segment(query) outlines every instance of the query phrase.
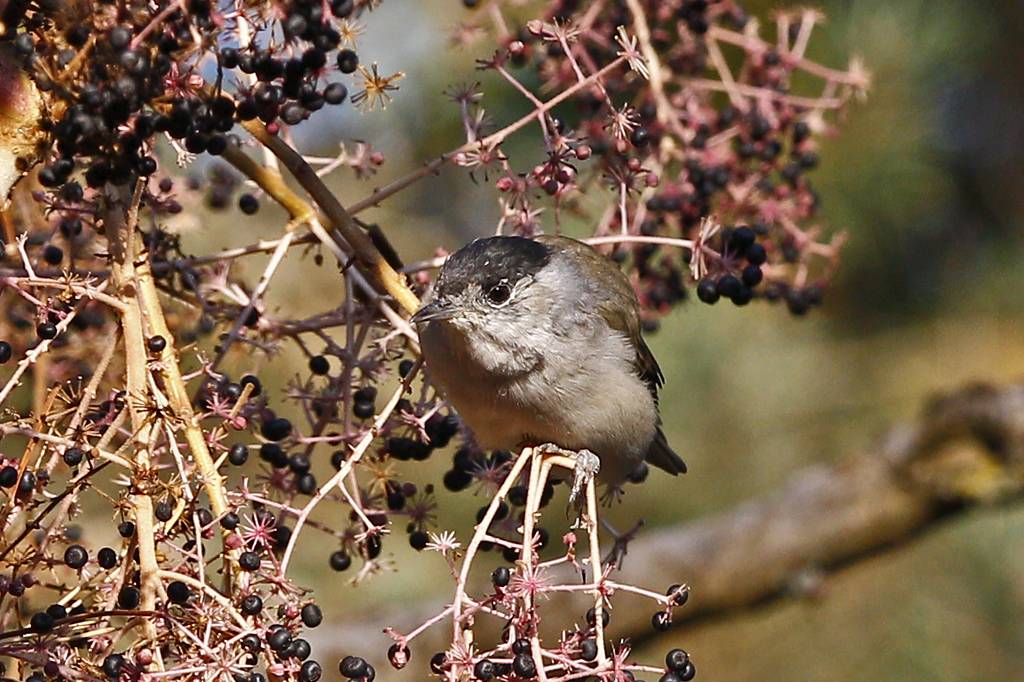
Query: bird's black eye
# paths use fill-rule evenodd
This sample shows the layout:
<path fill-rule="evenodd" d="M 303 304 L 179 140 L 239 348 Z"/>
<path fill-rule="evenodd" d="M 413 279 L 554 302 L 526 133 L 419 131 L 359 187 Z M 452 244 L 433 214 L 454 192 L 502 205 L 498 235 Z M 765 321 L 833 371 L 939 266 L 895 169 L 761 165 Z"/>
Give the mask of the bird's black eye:
<path fill-rule="evenodd" d="M 499 305 L 506 303 L 511 296 L 512 290 L 508 283 L 504 281 L 502 281 L 490 288 L 486 294 L 488 299 L 492 304 Z"/>

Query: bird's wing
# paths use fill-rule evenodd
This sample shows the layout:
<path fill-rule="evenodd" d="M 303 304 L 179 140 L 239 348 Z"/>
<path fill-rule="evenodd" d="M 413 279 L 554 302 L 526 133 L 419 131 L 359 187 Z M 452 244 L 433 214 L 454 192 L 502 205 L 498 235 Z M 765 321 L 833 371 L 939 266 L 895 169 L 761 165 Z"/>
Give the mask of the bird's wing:
<path fill-rule="evenodd" d="M 582 267 L 587 272 L 607 272 L 602 289 L 599 293 L 602 298 L 597 310 L 610 327 L 627 335 L 636 353 L 633 364 L 638 376 L 644 381 L 657 405 L 658 401 L 658 389 L 663 385 L 664 379 L 659 365 L 642 337 L 638 300 L 628 278 L 615 263 L 589 245 L 574 239 L 560 236 L 542 235 L 535 239 L 555 249 L 575 253 L 579 260 L 590 264 Z M 660 427 L 661 421 L 659 416 L 656 436 L 646 456 L 647 461 L 673 475 L 685 473 L 687 468 L 684 462 L 670 447 Z"/>
<path fill-rule="evenodd" d="M 574 253 L 578 259 L 589 263 L 591 267 L 583 266 L 583 271 L 607 273 L 599 293 L 602 298 L 597 311 L 612 329 L 626 334 L 636 352 L 634 367 L 639 377 L 645 382 L 656 402 L 658 389 L 663 383 L 663 375 L 657 362 L 642 337 L 638 301 L 635 293 L 627 277 L 615 263 L 589 245 L 568 237 L 549 235 L 541 235 L 535 239 L 555 249 Z"/>

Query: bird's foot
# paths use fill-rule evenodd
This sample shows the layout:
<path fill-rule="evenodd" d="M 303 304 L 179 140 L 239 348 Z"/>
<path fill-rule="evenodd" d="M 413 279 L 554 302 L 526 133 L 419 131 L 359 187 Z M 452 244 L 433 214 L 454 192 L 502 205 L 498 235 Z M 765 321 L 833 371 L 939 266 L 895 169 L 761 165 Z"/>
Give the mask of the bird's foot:
<path fill-rule="evenodd" d="M 590 481 L 596 476 L 600 469 L 600 458 L 590 450 L 582 449 L 578 451 L 569 450 L 550 443 L 537 447 L 539 451 L 549 454 L 555 454 L 569 457 L 575 460 L 572 486 L 569 498 L 569 503 L 571 507 L 579 495 Z"/>
<path fill-rule="evenodd" d="M 569 504 L 573 505 L 580 493 L 590 482 L 596 476 L 600 469 L 600 459 L 596 454 L 586 449 L 582 449 L 576 453 L 576 463 L 574 468 L 572 486 L 569 498 Z"/>

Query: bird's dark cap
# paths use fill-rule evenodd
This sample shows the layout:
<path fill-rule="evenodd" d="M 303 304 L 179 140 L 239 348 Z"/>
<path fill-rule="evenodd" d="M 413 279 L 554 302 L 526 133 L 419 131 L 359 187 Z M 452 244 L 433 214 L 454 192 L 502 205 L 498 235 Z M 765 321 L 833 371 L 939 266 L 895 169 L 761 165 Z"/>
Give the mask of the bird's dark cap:
<path fill-rule="evenodd" d="M 549 246 L 527 238 L 508 236 L 496 236 L 475 240 L 450 256 L 442 268 L 437 285 L 438 296 L 452 296 L 474 283 L 486 291 L 503 280 L 514 284 L 524 277 L 535 276 L 550 262 L 553 251 Z"/>

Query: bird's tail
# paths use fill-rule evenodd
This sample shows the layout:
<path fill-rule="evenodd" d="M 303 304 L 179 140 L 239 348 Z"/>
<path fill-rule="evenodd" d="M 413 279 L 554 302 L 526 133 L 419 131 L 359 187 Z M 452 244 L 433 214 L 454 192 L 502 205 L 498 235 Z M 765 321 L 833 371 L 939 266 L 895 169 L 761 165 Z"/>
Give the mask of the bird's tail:
<path fill-rule="evenodd" d="M 661 429 L 658 428 L 656 436 L 647 454 L 646 461 L 655 466 L 673 475 L 677 475 L 681 473 L 686 473 L 687 469 L 686 465 L 682 459 L 675 453 L 669 445 Z"/>

